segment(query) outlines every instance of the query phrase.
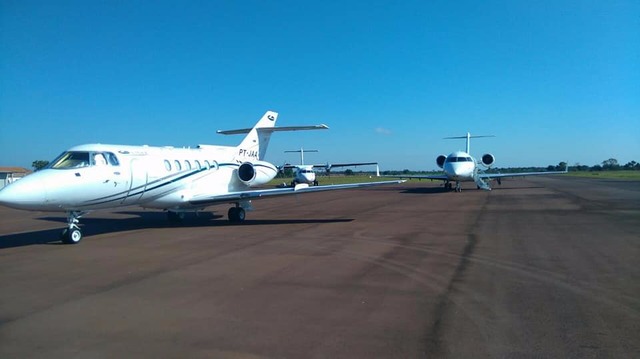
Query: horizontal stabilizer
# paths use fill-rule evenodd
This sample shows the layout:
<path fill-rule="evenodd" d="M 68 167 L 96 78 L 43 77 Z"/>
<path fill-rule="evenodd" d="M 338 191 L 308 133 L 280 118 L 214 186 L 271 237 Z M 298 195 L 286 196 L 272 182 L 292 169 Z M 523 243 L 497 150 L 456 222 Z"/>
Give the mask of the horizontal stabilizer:
<path fill-rule="evenodd" d="M 318 125 L 300 126 L 269 127 L 267 128 L 255 128 L 260 132 L 266 132 L 273 133 L 271 132 L 291 131 L 308 130 L 312 130 L 329 129 L 328 125 L 322 124 Z M 244 128 L 246 129 L 222 130 L 218 130 L 217 133 L 226 135 L 245 134 L 249 133 L 253 128 Z"/>

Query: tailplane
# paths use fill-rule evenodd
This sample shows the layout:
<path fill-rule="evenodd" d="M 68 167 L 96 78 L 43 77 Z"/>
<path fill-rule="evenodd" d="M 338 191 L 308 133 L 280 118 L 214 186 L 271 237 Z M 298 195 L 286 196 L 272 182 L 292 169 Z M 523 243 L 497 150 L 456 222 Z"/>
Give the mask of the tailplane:
<path fill-rule="evenodd" d="M 496 137 L 493 135 L 471 135 L 468 131 L 465 136 L 448 137 L 442 138 L 445 139 L 466 139 L 466 153 L 470 155 L 470 139 L 473 138 L 493 137 Z"/>
<path fill-rule="evenodd" d="M 240 160 L 255 161 L 264 159 L 272 132 L 281 131 L 313 130 L 318 129 L 328 129 L 327 125 L 299 126 L 274 127 L 279 113 L 272 111 L 267 111 L 253 128 L 249 128 L 223 131 L 218 130 L 217 133 L 226 135 L 239 134 L 248 134 L 237 147 L 236 158 Z"/>

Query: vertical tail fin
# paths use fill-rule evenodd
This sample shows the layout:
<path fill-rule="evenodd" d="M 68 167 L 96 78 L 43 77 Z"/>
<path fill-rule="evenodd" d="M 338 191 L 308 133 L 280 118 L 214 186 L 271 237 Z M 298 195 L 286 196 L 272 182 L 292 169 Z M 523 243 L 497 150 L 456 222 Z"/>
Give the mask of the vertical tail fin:
<path fill-rule="evenodd" d="M 470 139 L 473 138 L 492 137 L 496 137 L 493 135 L 471 135 L 468 131 L 465 136 L 448 137 L 442 138 L 445 139 L 466 139 L 466 153 L 470 155 Z"/>
<path fill-rule="evenodd" d="M 263 160 L 268 146 L 271 135 L 274 132 L 264 129 L 271 129 L 275 126 L 278 115 L 278 113 L 273 111 L 267 111 L 257 123 L 251 129 L 243 129 L 224 131 L 216 131 L 220 134 L 247 134 L 240 144 L 237 147 L 236 159 L 244 160 Z"/>
<path fill-rule="evenodd" d="M 238 156 L 246 159 L 263 160 L 268 146 L 272 131 L 262 131 L 261 129 L 271 128 L 275 127 L 276 121 L 279 114 L 273 111 L 267 111 L 251 130 L 238 147 L 239 151 Z"/>
<path fill-rule="evenodd" d="M 236 159 L 243 161 L 252 161 L 264 159 L 270 138 L 273 132 L 280 131 L 290 131 L 309 130 L 328 129 L 328 126 L 324 125 L 296 126 L 274 127 L 279 113 L 272 111 L 267 111 L 254 127 L 245 129 L 217 131 L 218 134 L 247 134 L 241 143 L 237 147 Z"/>

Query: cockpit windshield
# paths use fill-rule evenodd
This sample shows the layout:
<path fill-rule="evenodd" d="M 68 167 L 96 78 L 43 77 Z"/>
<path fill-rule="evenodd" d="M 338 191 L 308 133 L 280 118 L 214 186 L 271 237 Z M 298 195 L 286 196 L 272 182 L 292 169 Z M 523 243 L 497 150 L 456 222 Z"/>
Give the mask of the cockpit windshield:
<path fill-rule="evenodd" d="M 92 166 L 105 166 L 109 165 L 114 166 L 119 166 L 119 162 L 117 158 L 113 153 L 107 152 L 70 151 L 62 154 L 52 162 L 49 168 L 56 169 L 67 169 L 80 168 Z"/>
<path fill-rule="evenodd" d="M 453 157 L 448 157 L 446 161 L 449 162 L 471 162 L 473 161 L 471 157 L 455 157 L 451 156 Z"/>

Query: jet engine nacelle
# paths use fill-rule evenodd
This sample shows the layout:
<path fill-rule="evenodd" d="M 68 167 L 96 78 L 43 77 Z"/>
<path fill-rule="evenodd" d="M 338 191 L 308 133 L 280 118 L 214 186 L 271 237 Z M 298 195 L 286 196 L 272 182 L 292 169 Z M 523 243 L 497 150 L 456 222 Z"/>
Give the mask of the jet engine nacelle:
<path fill-rule="evenodd" d="M 437 165 L 441 168 L 443 168 L 445 160 L 446 160 L 446 156 L 442 155 L 439 155 L 436 159 L 436 161 Z"/>
<path fill-rule="evenodd" d="M 481 162 L 485 167 L 489 167 L 495 162 L 495 158 L 492 154 L 488 153 L 486 154 L 484 154 L 481 158 Z"/>
<path fill-rule="evenodd" d="M 245 162 L 240 165 L 237 171 L 238 180 L 249 186 L 253 186 L 265 184 L 272 180 L 278 174 L 278 169 L 270 163 L 262 161 L 258 161 L 254 162 Z"/>

